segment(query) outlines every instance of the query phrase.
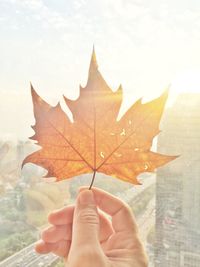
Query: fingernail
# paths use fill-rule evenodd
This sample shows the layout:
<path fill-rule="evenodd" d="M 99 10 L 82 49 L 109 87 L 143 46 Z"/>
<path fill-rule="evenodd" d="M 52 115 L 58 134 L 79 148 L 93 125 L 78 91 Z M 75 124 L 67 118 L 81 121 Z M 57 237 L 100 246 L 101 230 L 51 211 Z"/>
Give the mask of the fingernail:
<path fill-rule="evenodd" d="M 92 190 L 85 190 L 81 192 L 79 196 L 80 205 L 81 204 L 86 205 L 91 204 L 95 204 L 94 196 Z"/>

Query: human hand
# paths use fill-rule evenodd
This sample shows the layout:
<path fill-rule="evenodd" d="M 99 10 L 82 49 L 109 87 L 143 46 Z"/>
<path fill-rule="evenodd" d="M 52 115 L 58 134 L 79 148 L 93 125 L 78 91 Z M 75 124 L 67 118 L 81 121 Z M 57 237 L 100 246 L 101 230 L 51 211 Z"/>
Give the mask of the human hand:
<path fill-rule="evenodd" d="M 51 252 L 65 258 L 65 267 L 72 267 L 148 267 L 147 258 L 140 240 L 138 236 L 138 229 L 133 215 L 130 209 L 124 202 L 100 189 L 94 188 L 91 191 L 82 187 L 77 198 L 75 206 L 69 206 L 57 211 L 53 212 L 49 215 L 49 222 L 54 225 L 43 231 L 41 241 L 37 243 L 35 248 L 38 253 L 47 253 Z M 107 215 L 111 217 L 111 222 Z"/>

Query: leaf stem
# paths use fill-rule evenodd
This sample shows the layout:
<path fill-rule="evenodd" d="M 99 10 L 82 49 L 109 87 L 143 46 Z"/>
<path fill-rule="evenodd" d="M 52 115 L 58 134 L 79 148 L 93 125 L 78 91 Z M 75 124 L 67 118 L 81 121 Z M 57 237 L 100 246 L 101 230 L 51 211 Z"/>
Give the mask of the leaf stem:
<path fill-rule="evenodd" d="M 91 189 L 95 179 L 96 171 L 95 169 L 94 171 L 91 183 L 89 189 L 90 191 Z"/>

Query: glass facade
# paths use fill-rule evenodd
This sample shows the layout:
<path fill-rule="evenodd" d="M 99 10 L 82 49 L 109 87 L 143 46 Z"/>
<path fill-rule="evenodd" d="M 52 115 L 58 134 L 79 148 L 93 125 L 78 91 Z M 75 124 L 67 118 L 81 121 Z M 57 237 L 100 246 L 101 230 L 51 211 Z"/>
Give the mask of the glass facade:
<path fill-rule="evenodd" d="M 200 221 L 200 169 L 199 165 L 200 157 L 200 96 L 197 94 L 182 94 L 177 99 L 173 106 L 167 110 L 163 119 L 163 123 L 162 127 L 163 131 L 158 138 L 158 151 L 162 153 L 166 153 L 174 155 L 181 155 L 174 162 L 158 170 L 156 186 L 156 234 L 155 257 L 155 267 L 161 266 L 166 267 L 180 267 L 185 266 L 192 267 L 196 267 L 200 266 L 199 257 L 196 255 L 200 255 L 200 233 L 199 229 Z"/>

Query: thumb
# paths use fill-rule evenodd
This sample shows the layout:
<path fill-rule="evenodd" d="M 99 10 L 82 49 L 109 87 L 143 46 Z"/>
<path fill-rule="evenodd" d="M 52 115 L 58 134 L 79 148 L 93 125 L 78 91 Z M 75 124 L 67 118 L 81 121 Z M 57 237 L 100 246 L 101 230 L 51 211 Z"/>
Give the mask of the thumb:
<path fill-rule="evenodd" d="M 87 244 L 97 245 L 99 242 L 99 217 L 94 197 L 92 190 L 87 189 L 79 193 L 76 203 L 74 214 L 73 223 L 73 225 L 72 246 L 76 246 L 75 247 Z"/>

